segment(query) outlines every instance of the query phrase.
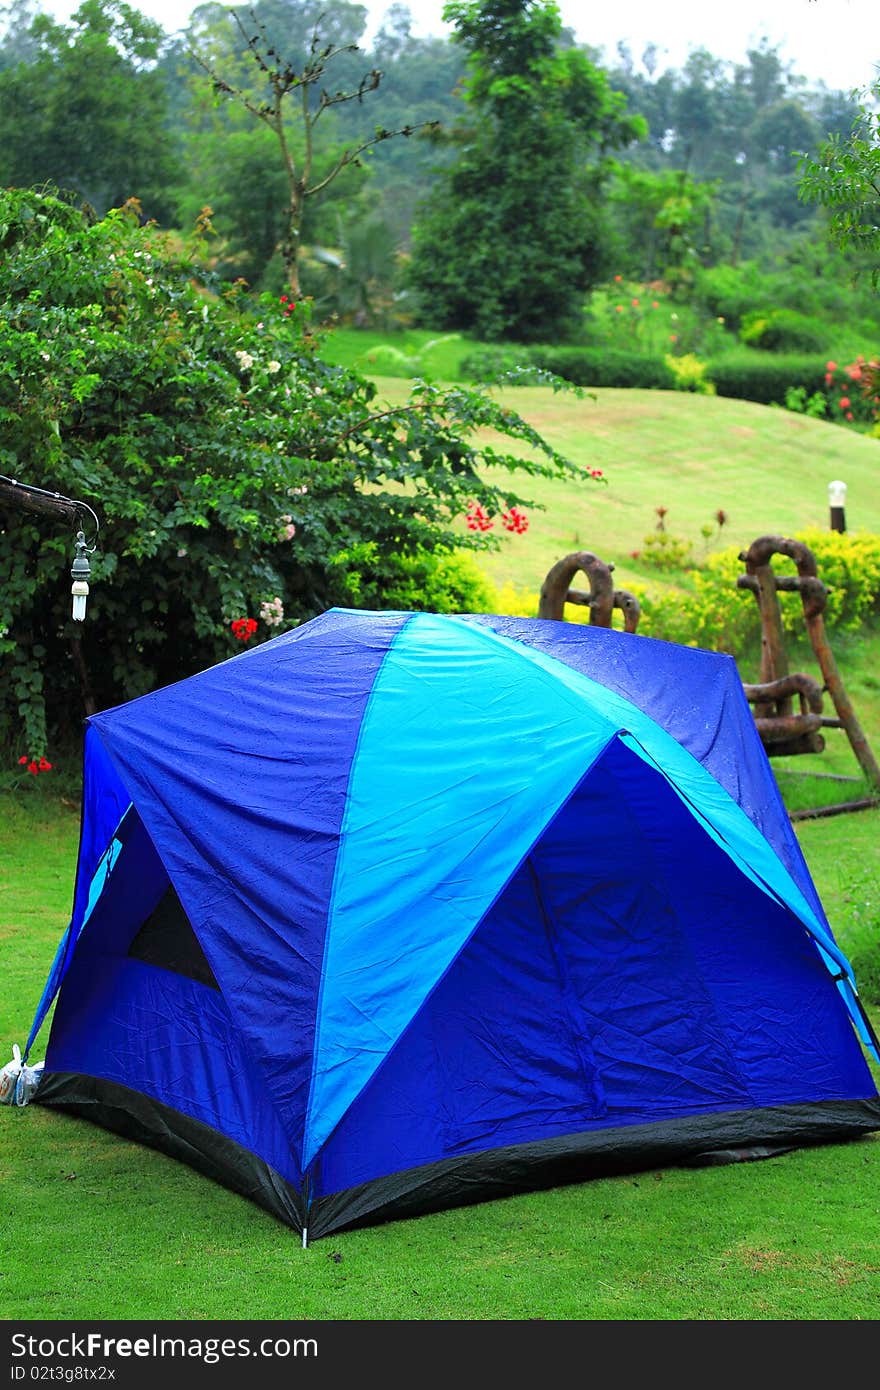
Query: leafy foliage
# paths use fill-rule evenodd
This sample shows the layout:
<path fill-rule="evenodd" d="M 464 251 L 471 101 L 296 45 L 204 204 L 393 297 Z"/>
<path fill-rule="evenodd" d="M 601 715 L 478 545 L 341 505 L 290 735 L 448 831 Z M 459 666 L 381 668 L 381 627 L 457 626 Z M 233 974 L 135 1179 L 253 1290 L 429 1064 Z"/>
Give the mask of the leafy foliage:
<path fill-rule="evenodd" d="M 439 327 L 469 330 L 485 340 L 539 341 L 570 334 L 576 326 L 579 296 L 599 277 L 604 239 L 599 192 L 608 171 L 607 152 L 640 136 L 644 123 L 625 114 L 625 102 L 583 50 L 559 48 L 561 23 L 556 6 L 536 0 L 452 0 L 443 12 L 468 55 L 467 112 L 454 133 L 458 158 L 443 170 L 415 224 L 409 278 L 428 320 Z"/>
<path fill-rule="evenodd" d="M 413 602 L 420 578 L 430 602 L 467 609 L 480 601 L 472 573 L 443 559 L 487 540 L 466 532 L 463 514 L 475 499 L 490 513 L 527 502 L 503 481 L 518 470 L 552 476 L 572 469 L 535 429 L 484 390 L 444 389 L 416 380 L 405 406 L 382 408 L 374 385 L 352 371 L 325 364 L 305 305 L 264 295 L 254 313 L 240 286 L 212 286 L 194 242 L 185 245 L 141 224 L 138 207 L 129 205 L 94 223 L 55 197 L 11 191 L 0 194 L 0 472 L 87 501 L 103 520 L 88 615 L 79 635 L 80 665 L 71 661 L 69 605 L 71 538 L 43 522 L 9 513 L 0 558 L 0 739 L 13 740 L 28 756 L 43 753 L 47 740 L 88 707 L 101 707 L 141 693 L 229 656 L 238 646 L 231 624 L 247 617 L 258 623 L 256 641 L 334 604 L 385 607 L 395 595 Z M 482 481 L 489 464 L 495 483 Z"/>
<path fill-rule="evenodd" d="M 845 251 L 851 251 L 870 265 L 872 282 L 876 287 L 880 282 L 880 110 L 865 103 L 860 108 L 847 137 L 836 133 L 822 145 L 817 159 L 802 153 L 799 160 L 800 196 L 806 201 L 816 202 L 830 210 L 829 232 L 834 243 Z M 880 79 L 871 88 L 874 98 L 880 98 Z"/>
<path fill-rule="evenodd" d="M 74 192 L 100 214 L 136 195 L 150 216 L 168 220 L 174 208 L 173 186 L 180 173 L 166 121 L 166 89 L 157 64 L 163 38 L 162 28 L 120 0 L 84 0 L 67 27 L 40 15 L 29 30 L 30 51 L 19 49 L 20 59 L 0 71 L 0 184 L 25 186 L 52 183 Z"/>

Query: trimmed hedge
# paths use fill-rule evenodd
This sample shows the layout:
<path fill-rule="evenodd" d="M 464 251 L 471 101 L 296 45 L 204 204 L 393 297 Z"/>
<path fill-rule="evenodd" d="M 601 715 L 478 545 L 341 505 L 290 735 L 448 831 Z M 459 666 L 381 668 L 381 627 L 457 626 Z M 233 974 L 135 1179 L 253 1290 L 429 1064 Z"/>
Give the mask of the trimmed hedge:
<path fill-rule="evenodd" d="M 656 389 L 676 390 L 677 380 L 664 359 L 616 349 L 535 346 L 530 351 L 531 364 L 580 386 Z"/>
<path fill-rule="evenodd" d="M 799 355 L 767 355 L 756 351 L 734 354 L 710 361 L 707 367 L 707 376 L 714 384 L 718 395 L 768 404 L 784 405 L 787 391 L 791 388 L 804 387 L 809 395 L 816 391 L 824 391 L 827 359 L 823 357 Z"/>
<path fill-rule="evenodd" d="M 682 365 L 698 359 L 657 357 L 611 348 L 538 345 L 528 348 L 522 346 L 481 349 L 465 356 L 459 365 L 462 379 L 485 382 L 529 366 L 551 373 L 579 387 L 606 387 L 672 390 L 690 389 L 713 390 L 717 395 L 769 404 L 785 405 L 788 390 L 803 388 L 808 396 L 825 390 L 826 358 L 813 355 L 767 353 L 749 348 L 702 364 L 701 385 L 685 385 L 682 380 Z M 527 376 L 523 376 L 521 384 L 529 384 Z"/>

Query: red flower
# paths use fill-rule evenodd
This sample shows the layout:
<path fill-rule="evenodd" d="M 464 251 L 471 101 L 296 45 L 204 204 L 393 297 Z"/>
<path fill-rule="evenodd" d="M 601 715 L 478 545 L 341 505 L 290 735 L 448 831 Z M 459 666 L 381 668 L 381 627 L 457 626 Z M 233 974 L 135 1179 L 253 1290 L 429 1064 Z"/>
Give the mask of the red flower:
<path fill-rule="evenodd" d="M 851 422 L 854 418 L 853 411 L 846 411 L 846 419 Z"/>
<path fill-rule="evenodd" d="M 616 312 L 621 313 L 623 312 L 623 306 L 621 305 L 616 305 L 615 308 Z"/>
<path fill-rule="evenodd" d="M 279 299 L 279 303 L 286 304 L 288 301 L 288 295 L 281 295 Z"/>
<path fill-rule="evenodd" d="M 513 505 L 508 511 L 502 514 L 502 522 L 506 530 L 514 532 L 518 534 L 523 534 L 528 529 L 529 523 L 526 514 Z"/>
<path fill-rule="evenodd" d="M 837 364 L 833 361 L 829 360 L 826 364 L 826 371 L 833 373 L 837 368 Z"/>
<path fill-rule="evenodd" d="M 250 640 L 251 636 L 256 632 L 258 625 L 257 621 L 249 617 L 233 620 L 230 625 L 231 629 L 237 640 L 246 643 Z"/>
<path fill-rule="evenodd" d="M 847 410 L 850 408 L 851 402 L 849 398 L 844 396 L 839 399 L 839 405 L 842 410 Z"/>
<path fill-rule="evenodd" d="M 38 769 L 41 773 L 52 769 L 52 765 L 45 757 L 41 757 L 38 764 Z"/>
<path fill-rule="evenodd" d="M 29 761 L 27 756 L 23 755 L 18 761 L 19 765 L 26 765 Z"/>
<path fill-rule="evenodd" d="M 28 763 L 27 770 L 30 774 L 34 775 L 38 775 L 39 769 L 36 761 L 33 760 Z"/>
<path fill-rule="evenodd" d="M 484 532 L 492 529 L 494 523 L 484 508 L 478 502 L 472 502 L 468 507 L 466 515 L 466 522 L 468 529 Z"/>
<path fill-rule="evenodd" d="M 638 307 L 640 302 L 638 298 L 633 298 L 631 302 L 633 308 L 634 307 Z"/>
<path fill-rule="evenodd" d="M 614 281 L 617 282 L 621 282 L 623 278 L 621 274 L 616 274 L 614 277 Z"/>

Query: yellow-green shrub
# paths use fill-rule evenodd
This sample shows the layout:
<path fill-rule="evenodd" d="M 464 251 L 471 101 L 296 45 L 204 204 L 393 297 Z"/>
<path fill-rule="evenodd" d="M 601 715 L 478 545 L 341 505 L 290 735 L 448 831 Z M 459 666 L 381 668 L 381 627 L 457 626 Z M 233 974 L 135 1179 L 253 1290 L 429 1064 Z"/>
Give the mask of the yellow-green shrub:
<path fill-rule="evenodd" d="M 756 602 L 751 592 L 737 588 L 737 578 L 745 571 L 736 545 L 711 554 L 700 567 L 681 571 L 682 587 L 659 589 L 628 583 L 642 607 L 638 633 L 684 645 L 720 651 L 739 657 L 756 650 L 760 636 L 760 621 Z M 796 538 L 808 545 L 816 557 L 819 576 L 829 589 L 825 618 L 833 641 L 834 631 L 853 631 L 871 616 L 880 613 L 880 536 L 869 533 L 839 533 L 812 528 L 798 533 Z M 492 612 L 513 616 L 534 617 L 538 611 L 539 595 L 507 584 L 494 591 Z M 797 594 L 779 594 L 784 627 L 791 635 L 804 635 L 803 605 Z M 572 622 L 589 623 L 589 609 L 568 604 L 565 617 Z M 773 570 L 780 575 L 793 572 L 793 564 L 781 555 L 773 559 Z M 615 626 L 623 625 L 619 614 L 615 615 Z"/>
<path fill-rule="evenodd" d="M 703 362 L 692 352 L 677 356 L 667 353 L 665 360 L 675 379 L 675 389 L 702 394 L 716 395 L 716 388 L 714 383 L 706 378 L 707 363 Z"/>

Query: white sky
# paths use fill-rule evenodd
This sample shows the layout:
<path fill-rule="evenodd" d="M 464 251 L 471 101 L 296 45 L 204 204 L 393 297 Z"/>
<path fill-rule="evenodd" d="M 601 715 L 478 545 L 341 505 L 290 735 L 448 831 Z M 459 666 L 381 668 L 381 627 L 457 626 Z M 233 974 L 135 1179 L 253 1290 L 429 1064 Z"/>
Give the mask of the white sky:
<path fill-rule="evenodd" d="M 799 74 L 835 89 L 863 88 L 880 76 L 880 0 L 665 0 L 621 0 L 610 4 L 605 0 L 558 0 L 563 22 L 575 31 L 578 39 L 614 57 L 618 40 L 627 41 L 637 60 L 647 42 L 658 44 L 662 66 L 680 67 L 692 47 L 704 47 L 720 58 L 743 61 L 747 49 L 765 36 Z M 168 32 L 176 31 L 194 6 L 183 0 L 131 0 L 135 7 L 159 21 Z M 448 33 L 441 20 L 444 0 L 408 0 L 418 35 Z M 44 0 L 44 8 L 64 20 L 77 8 L 77 0 Z M 391 0 L 364 0 L 371 14 L 370 30 L 377 27 Z"/>

